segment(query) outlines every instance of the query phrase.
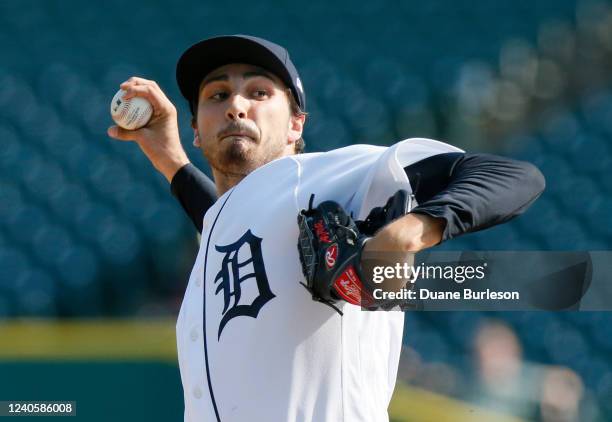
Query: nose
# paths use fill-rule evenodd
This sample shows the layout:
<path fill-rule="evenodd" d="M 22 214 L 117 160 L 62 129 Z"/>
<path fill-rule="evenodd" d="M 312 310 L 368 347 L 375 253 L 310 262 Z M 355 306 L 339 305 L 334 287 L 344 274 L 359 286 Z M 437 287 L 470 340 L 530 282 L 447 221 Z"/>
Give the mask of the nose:
<path fill-rule="evenodd" d="M 249 104 L 249 101 L 241 95 L 236 94 L 231 96 L 228 107 L 226 111 L 226 116 L 228 119 L 233 121 L 246 118 Z"/>

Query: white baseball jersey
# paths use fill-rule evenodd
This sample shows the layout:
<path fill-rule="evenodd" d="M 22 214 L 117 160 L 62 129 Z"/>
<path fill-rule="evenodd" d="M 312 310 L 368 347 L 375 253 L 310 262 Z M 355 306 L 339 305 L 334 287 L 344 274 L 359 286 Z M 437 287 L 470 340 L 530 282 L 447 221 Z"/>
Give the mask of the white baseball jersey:
<path fill-rule="evenodd" d="M 417 138 L 403 141 L 389 148 L 365 145 L 356 145 L 324 153 L 302 154 L 275 160 L 257 169 L 217 200 L 205 214 L 200 247 L 177 321 L 177 343 L 185 403 L 185 422 L 213 421 L 370 422 L 388 421 L 387 408 L 394 389 L 402 338 L 403 312 L 367 312 L 341 301 L 342 316 L 326 305 L 313 301 L 310 293 L 299 283 L 304 281 L 297 246 L 298 233 L 297 216 L 300 210 L 307 207 L 311 194 L 315 194 L 314 206 L 325 200 L 335 200 L 357 219 L 364 219 L 373 207 L 384 205 L 389 197 L 401 188 L 411 191 L 404 167 L 433 155 L 461 150 L 437 141 Z"/>

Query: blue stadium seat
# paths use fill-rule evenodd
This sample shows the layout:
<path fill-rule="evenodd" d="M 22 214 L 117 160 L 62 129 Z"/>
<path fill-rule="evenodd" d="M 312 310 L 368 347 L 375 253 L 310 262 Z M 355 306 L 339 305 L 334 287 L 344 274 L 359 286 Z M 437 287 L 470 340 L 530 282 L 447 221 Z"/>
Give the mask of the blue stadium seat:
<path fill-rule="evenodd" d="M 74 68 L 68 64 L 60 61 L 52 61 L 45 66 L 39 73 L 36 85 L 37 91 L 42 98 L 54 105 L 59 105 L 66 88 L 74 89 L 73 84 L 76 84 L 77 89 L 81 78 L 78 72 L 78 69 Z"/>
<path fill-rule="evenodd" d="M 113 157 L 105 151 L 104 147 L 93 142 L 87 143 L 85 139 L 71 138 L 74 142 L 64 150 L 63 162 L 73 178 L 84 181 L 88 181 L 91 177 L 94 170 L 101 167 L 105 166 L 113 161 Z M 68 134 L 72 136 L 81 134 L 81 132 L 73 131 Z"/>
<path fill-rule="evenodd" d="M 568 326 L 561 326 L 556 324 L 543 330 L 544 334 L 547 351 L 556 364 L 572 366 L 571 365 L 577 360 L 583 356 L 589 355 L 593 352 L 579 331 Z"/>
<path fill-rule="evenodd" d="M 362 100 L 366 100 L 371 97 L 365 94 L 361 85 L 354 80 L 349 76 L 343 76 L 330 79 L 324 84 L 321 97 L 325 102 L 325 107 L 328 112 L 333 115 L 341 115 L 356 102 Z"/>
<path fill-rule="evenodd" d="M 541 330 L 533 330 L 533 327 L 553 327 L 555 318 L 550 312 L 521 312 L 520 315 L 516 322 L 517 333 L 524 344 L 525 342 L 525 348 L 535 354 L 541 353 L 545 352 L 545 340 Z"/>
<path fill-rule="evenodd" d="M 10 245 L 10 240 L 6 240 L 3 235 L 3 246 L 0 250 L 0 291 L 10 295 L 15 291 L 15 280 L 28 269 L 32 265 L 31 262 L 23 251 L 13 245 Z"/>
<path fill-rule="evenodd" d="M 15 280 L 16 290 L 15 298 L 17 303 L 19 314 L 30 316 L 44 317 L 55 316 L 57 313 L 57 282 L 49 273 L 39 268 L 34 267 L 30 267 L 19 275 Z"/>
<path fill-rule="evenodd" d="M 129 169 L 120 159 L 115 159 L 109 154 L 104 153 L 100 155 L 96 163 L 92 162 L 88 169 L 88 175 L 87 179 L 91 185 L 95 187 L 96 191 L 100 193 L 102 197 L 108 200 L 123 195 L 123 191 L 130 188 L 134 181 Z"/>
<path fill-rule="evenodd" d="M 140 221 L 147 236 L 155 242 L 164 244 L 163 243 L 174 241 L 185 232 L 184 230 L 185 224 L 191 224 L 183 213 L 178 204 L 170 201 L 158 201 L 157 205 L 143 210 Z M 186 233 L 194 234 L 192 230 Z"/>
<path fill-rule="evenodd" d="M 545 194 L 536 201 L 521 217 L 516 220 L 517 225 L 521 226 L 522 230 L 537 234 L 541 228 L 550 223 L 556 221 L 560 218 L 562 213 L 558 207 L 557 202 L 550 197 L 552 196 Z"/>
<path fill-rule="evenodd" d="M 24 202 L 21 209 L 16 213 L 12 215 L 4 221 L 6 225 L 6 230 L 13 240 L 22 245 L 29 246 L 32 240 L 40 228 L 49 224 L 49 217 L 45 208 L 39 207 L 31 203 Z"/>
<path fill-rule="evenodd" d="M 110 90 L 109 94 L 103 95 L 101 90 L 91 84 L 89 90 L 79 93 L 84 97 L 82 101 L 82 107 L 78 109 L 76 113 L 77 117 L 87 130 L 89 135 L 88 138 L 91 138 L 91 135 L 98 135 L 92 141 L 96 141 L 100 138 L 106 138 L 106 129 L 114 123 L 110 117 L 110 104 L 112 97 L 116 91 Z"/>
<path fill-rule="evenodd" d="M 61 260 L 62 254 L 69 250 L 73 247 L 74 241 L 70 233 L 61 226 L 56 224 L 51 223 L 43 226 L 37 227 L 30 241 L 32 250 L 34 250 L 39 261 L 48 266 L 54 266 Z"/>
<path fill-rule="evenodd" d="M 586 221 L 593 233 L 603 236 L 608 240 L 608 250 L 612 236 L 612 226 L 606 219 L 612 210 L 612 199 L 609 195 L 605 195 L 599 202 L 598 200 L 599 208 L 595 212 L 591 213 L 587 216 Z"/>
<path fill-rule="evenodd" d="M 311 152 L 320 151 L 324 151 L 347 145 L 351 140 L 351 134 L 343 121 L 337 118 L 320 116 L 318 119 L 313 121 L 306 127 L 304 135 L 307 143 L 308 150 Z"/>
<path fill-rule="evenodd" d="M 599 382 L 595 387 L 595 394 L 601 399 L 601 403 L 606 407 L 606 411 L 611 411 L 611 404 L 609 398 L 612 397 L 612 371 L 607 371 L 602 377 Z"/>
<path fill-rule="evenodd" d="M 590 249 L 591 240 L 581 223 L 571 218 L 563 218 L 551 224 L 540 232 L 550 250 L 586 250 Z"/>
<path fill-rule="evenodd" d="M 38 117 L 38 105 L 36 97 L 33 90 L 28 83 L 28 82 L 18 75 L 9 73 L 3 75 L 0 79 L 0 115 L 10 119 L 12 122 L 16 122 L 18 126 L 27 126 L 27 124 L 35 124 Z"/>
<path fill-rule="evenodd" d="M 60 281 L 60 295 L 59 300 L 63 314 L 69 316 L 98 316 L 103 314 L 106 300 L 100 279 L 101 273 L 101 263 L 98 255 L 85 245 L 78 243 L 73 243 L 70 248 L 64 250 L 56 264 L 55 268 Z"/>
<path fill-rule="evenodd" d="M 74 222 L 78 232 L 84 240 L 96 246 L 99 252 L 103 254 L 104 258 L 116 264 L 127 264 L 134 260 L 140 252 L 141 243 L 137 233 L 133 227 L 118 217 L 112 208 L 103 203 L 95 201 L 85 204 L 79 208 L 75 214 L 75 220 Z"/>
<path fill-rule="evenodd" d="M 0 318 L 6 319 L 12 316 L 12 312 L 13 306 L 10 299 L 9 299 L 8 295 L 4 295 L 0 293 Z"/>
<path fill-rule="evenodd" d="M 592 354 L 590 355 L 583 355 L 572 364 L 571 368 L 577 371 L 580 375 L 587 387 L 593 388 L 598 386 L 606 374 L 610 373 L 611 369 L 610 365 L 605 357 L 605 354 Z"/>
<path fill-rule="evenodd" d="M 86 187 L 79 183 L 71 182 L 66 182 L 48 198 L 48 204 L 50 213 L 54 213 L 56 219 L 61 221 L 67 226 L 74 230 L 76 229 L 75 224 L 76 216 L 80 211 L 81 207 L 88 207 L 91 201 L 89 193 Z"/>
<path fill-rule="evenodd" d="M 421 331 L 412 337 L 408 334 L 405 344 L 410 345 L 420 352 L 426 362 L 447 362 L 450 355 L 450 346 L 444 336 L 440 334 L 437 330 L 432 328 L 430 329 Z"/>
<path fill-rule="evenodd" d="M 549 196 L 562 205 L 562 209 L 567 212 L 571 213 L 576 217 L 583 218 L 599 211 L 596 206 L 590 204 L 590 202 L 599 203 L 601 192 L 599 187 L 592 178 L 575 175 L 575 176 L 563 181 L 562 189 L 558 190 Z"/>
<path fill-rule="evenodd" d="M 45 118 L 43 119 L 38 119 L 36 123 L 31 125 L 23 126 L 20 129 L 25 142 L 43 146 L 43 147 L 48 145 L 48 139 L 58 136 L 62 128 L 62 123 L 56 109 L 48 104 L 39 104 L 38 109 L 38 113 Z"/>
<path fill-rule="evenodd" d="M 550 152 L 542 157 L 546 157 L 540 162 L 534 159 L 535 163 L 546 178 L 546 194 L 549 194 L 561 192 L 565 189 L 565 182 L 573 179 L 576 175 L 574 169 L 569 165 L 568 161 L 561 157 Z"/>
<path fill-rule="evenodd" d="M 593 131 L 600 131 L 608 135 L 612 135 L 612 125 L 611 121 L 612 113 L 612 92 L 605 92 L 599 91 L 586 97 L 581 103 L 581 116 L 588 127 Z"/>
<path fill-rule="evenodd" d="M 119 141 L 108 137 L 106 134 L 106 128 L 114 124 L 110 121 L 105 126 L 103 132 L 91 138 L 88 142 L 95 142 L 101 147 L 107 148 L 110 153 L 115 159 L 124 161 L 128 166 L 131 174 L 136 177 L 139 176 L 149 179 L 155 172 L 155 171 L 136 143 Z M 181 134 L 184 147 L 189 153 L 195 149 L 191 145 L 193 138 L 193 132 L 190 130 L 185 130 L 186 135 Z M 200 151 L 196 151 L 197 155 L 201 155 Z"/>
<path fill-rule="evenodd" d="M 397 80 L 391 81 L 384 89 L 383 95 L 388 99 L 390 106 L 394 109 L 405 107 L 428 107 L 432 96 L 426 80 L 418 75 L 411 72 L 403 71 L 403 76 Z"/>
<path fill-rule="evenodd" d="M 520 235 L 511 225 L 500 225 L 474 234 L 479 250 L 514 250 L 521 249 L 521 242 Z"/>
<path fill-rule="evenodd" d="M 608 170 L 612 164 L 612 149 L 607 141 L 603 137 L 592 135 L 588 135 L 583 137 L 579 138 L 582 142 L 579 143 L 573 148 L 567 152 L 567 157 L 572 163 L 575 170 L 581 173 L 596 177 L 600 174 L 602 174 Z"/>
<path fill-rule="evenodd" d="M 591 326 L 589 332 L 592 338 L 604 349 L 606 353 L 612 353 L 612 326 L 609 324 L 598 324 L 594 326 Z"/>
<path fill-rule="evenodd" d="M 12 127 L 8 125 L 0 125 L 0 139 L 2 139 L 2 147 L 0 150 L 0 174 L 6 175 L 13 174 L 14 170 L 19 166 L 19 161 L 22 154 L 23 144 L 18 132 Z"/>
<path fill-rule="evenodd" d="M 358 70 L 361 78 L 367 90 L 376 89 L 375 96 L 381 96 L 384 98 L 392 98 L 401 88 L 406 82 L 407 73 L 403 65 L 395 58 L 379 56 L 380 57 L 373 57 L 372 61 L 366 63 L 364 67 Z"/>
<path fill-rule="evenodd" d="M 391 128 L 390 114 L 383 103 L 380 101 L 371 98 L 369 99 L 357 99 L 342 110 L 352 128 L 354 140 L 354 143 L 383 144 L 393 143 Z"/>
<path fill-rule="evenodd" d="M 541 135 L 552 151 L 563 151 L 566 146 L 574 143 L 580 137 L 582 130 L 580 123 L 576 115 L 570 110 L 558 110 L 554 113 L 551 112 L 552 116 L 541 131 Z"/>
<path fill-rule="evenodd" d="M 58 163 L 48 159 L 38 161 L 33 165 L 28 165 L 27 160 L 23 163 L 24 171 L 21 176 L 22 183 L 31 193 L 31 195 L 41 201 L 48 202 L 52 196 L 56 195 L 58 191 L 62 189 L 66 182 L 63 170 Z"/>
<path fill-rule="evenodd" d="M 69 287 L 83 291 L 91 289 L 95 290 L 95 286 L 91 286 L 98 280 L 100 262 L 98 258 L 87 246 L 77 243 L 73 243 L 70 247 L 63 251 L 56 263 L 56 269 L 61 278 L 62 284 Z M 103 298 L 98 298 L 97 301 L 101 302 Z"/>
<path fill-rule="evenodd" d="M 43 146 L 46 154 L 57 159 L 61 163 L 65 163 L 67 152 L 76 144 L 80 143 L 84 138 L 81 131 L 73 124 L 69 125 L 65 124 L 60 120 L 56 121 L 58 126 L 39 139 Z"/>
<path fill-rule="evenodd" d="M 443 312 L 444 318 L 448 320 L 448 327 L 445 331 L 446 335 L 464 350 L 470 350 L 472 346 L 472 342 L 478 328 L 482 322 L 482 315 L 478 312 Z"/>
<path fill-rule="evenodd" d="M 141 252 L 141 241 L 134 227 L 121 221 L 115 217 L 109 217 L 104 220 L 104 225 L 95 228 L 98 244 L 101 250 L 108 259 L 112 262 L 122 264 L 130 264 Z"/>
<path fill-rule="evenodd" d="M 8 221 L 14 219 L 21 212 L 24 207 L 24 201 L 22 193 L 16 183 L 4 180 L 0 180 L 0 221 Z"/>

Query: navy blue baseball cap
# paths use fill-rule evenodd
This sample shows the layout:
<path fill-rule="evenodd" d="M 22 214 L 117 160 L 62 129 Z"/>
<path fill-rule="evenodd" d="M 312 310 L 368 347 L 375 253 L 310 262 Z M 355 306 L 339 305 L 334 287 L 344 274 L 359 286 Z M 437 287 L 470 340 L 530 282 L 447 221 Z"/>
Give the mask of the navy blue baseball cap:
<path fill-rule="evenodd" d="M 178 61 L 176 71 L 177 82 L 182 95 L 189 103 L 191 111 L 194 115 L 199 97 L 199 91 L 200 85 L 205 76 L 218 67 L 232 63 L 243 63 L 258 66 L 272 73 L 281 79 L 291 91 L 297 103 L 304 112 L 305 110 L 305 95 L 300 77 L 285 48 L 279 45 L 264 39 L 247 35 L 230 35 L 226 36 L 219 36 L 203 40 L 189 47 L 182 55 Z"/>

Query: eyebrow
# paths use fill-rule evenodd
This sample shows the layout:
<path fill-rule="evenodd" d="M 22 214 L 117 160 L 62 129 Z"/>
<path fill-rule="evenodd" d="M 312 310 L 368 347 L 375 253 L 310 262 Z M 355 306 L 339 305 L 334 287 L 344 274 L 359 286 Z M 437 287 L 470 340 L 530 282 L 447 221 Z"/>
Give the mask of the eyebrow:
<path fill-rule="evenodd" d="M 247 79 L 255 77 L 264 77 L 274 82 L 274 80 L 271 74 L 263 70 L 252 70 L 254 71 L 249 71 L 242 74 L 243 79 Z M 205 78 L 200 85 L 200 91 L 208 84 L 217 81 L 229 81 L 229 76 L 223 73 L 218 75 Z"/>

